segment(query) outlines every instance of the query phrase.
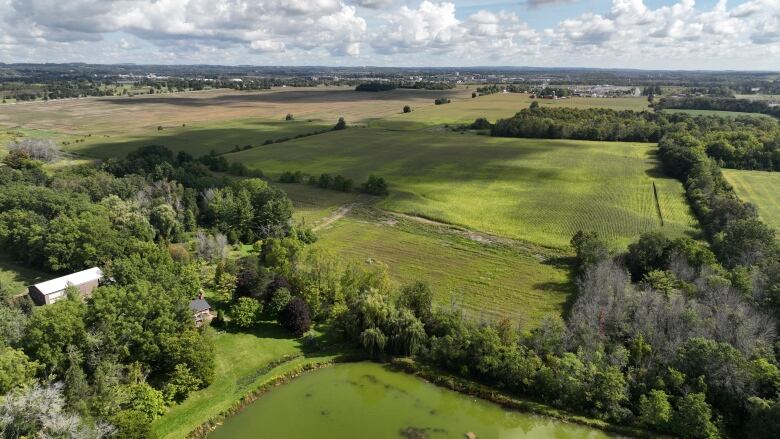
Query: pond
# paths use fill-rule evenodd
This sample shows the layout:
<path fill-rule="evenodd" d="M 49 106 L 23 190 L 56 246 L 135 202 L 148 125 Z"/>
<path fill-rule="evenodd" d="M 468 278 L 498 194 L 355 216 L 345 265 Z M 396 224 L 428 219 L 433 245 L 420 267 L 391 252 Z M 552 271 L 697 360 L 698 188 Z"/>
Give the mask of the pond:
<path fill-rule="evenodd" d="M 374 363 L 352 363 L 339 365 L 306 374 L 269 392 L 231 418 L 209 435 L 209 439 L 280 438 L 291 439 L 398 438 L 429 439 L 474 437 L 482 439 L 491 438 L 560 439 L 577 438 L 604 439 L 614 437 L 604 432 L 543 417 L 504 409 L 497 405 L 436 386 L 410 375 L 393 371 Z"/>

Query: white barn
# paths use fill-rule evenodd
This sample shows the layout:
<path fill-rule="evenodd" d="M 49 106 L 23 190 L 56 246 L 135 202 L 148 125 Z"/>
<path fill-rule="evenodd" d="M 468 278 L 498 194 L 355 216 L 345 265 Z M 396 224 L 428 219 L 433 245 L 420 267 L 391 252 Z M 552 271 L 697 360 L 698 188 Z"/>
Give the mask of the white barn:
<path fill-rule="evenodd" d="M 98 285 L 103 276 L 102 269 L 95 267 L 89 269 L 46 281 L 33 285 L 28 288 L 28 293 L 35 303 L 39 305 L 46 305 L 51 304 L 66 297 L 65 291 L 69 286 L 76 287 L 85 297 L 89 296 Z"/>

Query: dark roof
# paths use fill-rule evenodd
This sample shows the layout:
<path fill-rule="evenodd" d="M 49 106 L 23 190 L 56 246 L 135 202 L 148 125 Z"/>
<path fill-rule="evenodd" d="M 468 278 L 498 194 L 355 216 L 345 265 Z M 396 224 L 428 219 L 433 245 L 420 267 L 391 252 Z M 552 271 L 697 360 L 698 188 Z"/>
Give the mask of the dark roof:
<path fill-rule="evenodd" d="M 195 299 L 190 302 L 189 307 L 192 311 L 197 312 L 199 312 L 207 310 L 211 308 L 211 307 L 206 300 L 202 299 Z"/>

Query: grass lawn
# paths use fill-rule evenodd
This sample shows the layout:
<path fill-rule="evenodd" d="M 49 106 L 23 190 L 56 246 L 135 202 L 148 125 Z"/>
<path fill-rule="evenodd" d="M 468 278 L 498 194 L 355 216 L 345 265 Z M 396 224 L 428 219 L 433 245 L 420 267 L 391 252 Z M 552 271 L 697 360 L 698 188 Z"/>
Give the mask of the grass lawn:
<path fill-rule="evenodd" d="M 570 239 L 577 230 L 595 230 L 615 247 L 624 246 L 645 231 L 663 230 L 673 237 L 694 232 L 697 226 L 684 197 L 683 187 L 678 181 L 659 174 L 654 144 L 499 138 L 449 132 L 442 129 L 415 131 L 392 131 L 369 128 L 350 129 L 263 147 L 228 155 L 228 159 L 259 168 L 274 178 L 283 171 L 299 170 L 316 175 L 321 173 L 342 174 L 360 183 L 371 173 L 385 177 L 390 186 L 391 195 L 380 202 L 381 208 L 430 218 L 497 235 L 529 241 L 535 244 L 559 248 L 567 247 Z M 661 226 L 652 190 L 652 181 L 657 184 L 665 225 Z"/>
<path fill-rule="evenodd" d="M 153 428 L 160 438 L 170 439 L 181 438 L 198 426 L 229 407 L 236 401 L 271 377 L 284 373 L 303 363 L 329 361 L 340 354 L 339 349 L 309 352 L 302 346 L 299 339 L 294 339 L 283 329 L 274 323 L 269 322 L 262 325 L 252 333 L 238 333 L 224 332 L 215 334 L 216 358 L 216 373 L 214 381 L 209 387 L 194 393 L 182 403 L 171 407 L 167 413 L 153 423 Z M 272 363 L 286 358 L 290 360 L 271 368 Z M 321 335 L 322 342 L 327 343 L 325 336 Z"/>
<path fill-rule="evenodd" d="M 695 116 L 716 116 L 736 118 L 739 117 L 753 117 L 772 118 L 772 116 L 759 113 L 740 112 L 726 111 L 712 110 L 690 109 L 664 109 L 663 112 L 670 113 L 686 113 Z"/>
<path fill-rule="evenodd" d="M 42 270 L 28 267 L 11 262 L 5 256 L 0 256 L 0 285 L 7 287 L 12 291 L 12 294 L 22 294 L 26 292 L 26 288 L 31 285 L 36 283 L 56 277 L 56 276 Z"/>
<path fill-rule="evenodd" d="M 560 314 L 573 288 L 569 278 L 569 261 L 566 254 L 506 241 L 488 243 L 489 237 L 475 236 L 446 227 L 420 223 L 407 218 L 382 213 L 372 209 L 355 208 L 352 213 L 318 232 L 319 239 L 315 245 L 332 252 L 343 258 L 366 263 L 378 263 L 386 265 L 392 278 L 401 284 L 417 281 L 427 282 L 434 292 L 436 305 L 447 308 L 455 304 L 472 317 L 491 320 L 506 316 L 531 326 L 535 325 L 544 314 Z"/>
<path fill-rule="evenodd" d="M 722 169 L 723 173 L 727 180 L 734 188 L 737 194 L 741 200 L 753 203 L 757 206 L 759 215 L 764 222 L 779 232 L 780 232 L 780 172 L 752 171 L 742 170 Z"/>

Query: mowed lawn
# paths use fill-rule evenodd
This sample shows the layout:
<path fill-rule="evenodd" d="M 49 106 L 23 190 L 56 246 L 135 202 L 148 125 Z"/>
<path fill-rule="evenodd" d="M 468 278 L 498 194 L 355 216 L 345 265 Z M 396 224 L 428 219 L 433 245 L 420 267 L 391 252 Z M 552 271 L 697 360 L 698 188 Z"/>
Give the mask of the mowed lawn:
<path fill-rule="evenodd" d="M 227 409 L 235 402 L 273 377 L 284 373 L 304 363 L 328 362 L 338 355 L 339 349 L 331 351 L 306 352 L 299 339 L 294 339 L 283 328 L 271 322 L 262 325 L 253 332 L 223 332 L 215 335 L 216 361 L 215 379 L 209 387 L 193 393 L 182 403 L 171 407 L 165 415 L 154 422 L 152 426 L 161 439 L 177 439 L 185 437 L 188 433 L 214 416 Z M 269 367 L 282 360 L 287 360 L 275 367 Z"/>
<path fill-rule="evenodd" d="M 151 127 L 142 132 L 118 135 L 86 136 L 71 136 L 69 145 L 64 147 L 67 151 L 91 157 L 100 158 L 122 157 L 138 148 L 149 145 L 164 145 L 175 152 L 184 151 L 197 158 L 212 151 L 223 153 L 239 148 L 261 145 L 268 140 L 276 141 L 331 128 L 333 126 L 315 122 L 257 119 L 239 119 L 235 120 L 187 125 Z"/>
<path fill-rule="evenodd" d="M 357 212 L 343 218 L 319 231 L 316 246 L 334 253 L 344 259 L 367 264 L 385 264 L 392 278 L 399 284 L 407 284 L 416 281 L 424 281 L 430 285 L 434 293 L 435 305 L 449 310 L 453 305 L 472 318 L 492 320 L 507 316 L 529 327 L 535 326 L 543 315 L 560 314 L 574 287 L 569 280 L 569 261 L 563 254 L 530 246 L 522 247 L 515 245 L 482 242 L 465 234 L 443 232 L 440 227 L 418 224 L 410 220 L 388 216 L 376 219 Z"/>
<path fill-rule="evenodd" d="M 780 232 L 780 172 L 752 171 L 743 170 L 723 169 L 722 171 L 727 180 L 734 188 L 737 194 L 741 200 L 753 203 L 757 206 L 759 214 L 762 220 L 779 232 Z"/>
<path fill-rule="evenodd" d="M 0 285 L 12 292 L 15 295 L 25 293 L 27 287 L 33 284 L 57 277 L 45 271 L 14 263 L 4 256 L 0 254 Z"/>
<path fill-rule="evenodd" d="M 341 174 L 361 183 L 371 173 L 387 178 L 391 194 L 378 205 L 385 209 L 426 217 L 493 234 L 525 240 L 540 245 L 564 249 L 578 230 L 596 231 L 616 247 L 624 246 L 645 231 L 662 230 L 673 236 L 694 232 L 696 223 L 685 200 L 682 185 L 677 181 L 659 174 L 654 144 L 501 138 L 455 133 L 441 129 L 404 132 L 365 128 L 351 128 L 344 130 L 226 155 L 230 159 L 262 170 L 273 177 L 284 171 L 298 170 L 315 175 L 322 173 Z M 652 188 L 653 181 L 657 185 L 664 226 L 659 218 Z"/>

